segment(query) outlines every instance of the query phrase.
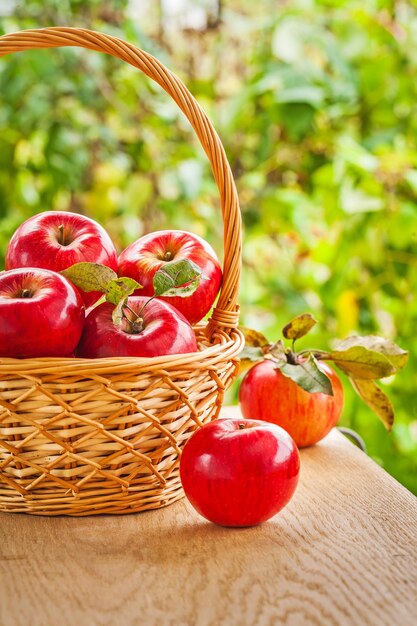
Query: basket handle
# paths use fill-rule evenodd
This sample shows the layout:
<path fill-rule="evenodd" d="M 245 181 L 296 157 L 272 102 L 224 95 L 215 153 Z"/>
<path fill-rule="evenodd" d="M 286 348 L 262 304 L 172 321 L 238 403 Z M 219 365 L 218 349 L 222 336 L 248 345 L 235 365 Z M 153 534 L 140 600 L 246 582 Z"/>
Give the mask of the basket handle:
<path fill-rule="evenodd" d="M 188 119 L 198 138 L 210 162 L 216 184 L 220 194 L 224 231 L 224 247 L 223 280 L 217 305 L 213 310 L 206 328 L 207 335 L 210 339 L 218 328 L 222 329 L 229 334 L 238 325 L 239 309 L 237 302 L 241 267 L 242 228 L 240 211 L 237 192 L 230 167 L 221 141 L 204 111 L 179 78 L 167 69 L 159 60 L 135 46 L 116 37 L 103 33 L 81 28 L 53 27 L 21 31 L 0 36 L 0 57 L 10 53 L 33 49 L 50 48 L 72 46 L 81 47 L 109 54 L 131 64 L 159 84 L 173 99 Z"/>

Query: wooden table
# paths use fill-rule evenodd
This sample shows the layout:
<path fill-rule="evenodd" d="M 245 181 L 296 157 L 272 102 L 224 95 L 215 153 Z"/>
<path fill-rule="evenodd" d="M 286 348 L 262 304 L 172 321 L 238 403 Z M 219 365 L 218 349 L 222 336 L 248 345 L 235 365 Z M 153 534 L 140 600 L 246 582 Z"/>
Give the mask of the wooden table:
<path fill-rule="evenodd" d="M 290 626 L 415 626 L 417 622 L 417 499 L 338 432 L 334 430 L 323 442 L 302 452 L 302 469 L 299 487 L 291 503 L 272 520 L 258 527 L 243 529 L 228 529 L 216 526 L 199 517 L 185 499 L 161 510 L 132 515 L 77 518 L 49 518 L 0 513 L 0 626 L 272 626 L 283 624 Z M 236 414 L 236 409 L 225 408 L 223 415 Z"/>

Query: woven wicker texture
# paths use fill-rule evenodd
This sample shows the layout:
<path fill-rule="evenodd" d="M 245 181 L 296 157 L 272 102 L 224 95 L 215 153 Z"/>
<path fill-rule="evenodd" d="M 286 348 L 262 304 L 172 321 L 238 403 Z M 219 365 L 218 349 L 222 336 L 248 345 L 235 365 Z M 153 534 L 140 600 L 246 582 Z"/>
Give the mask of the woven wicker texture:
<path fill-rule="evenodd" d="M 178 472 L 181 449 L 196 428 L 218 416 L 225 392 L 237 374 L 238 358 L 244 340 L 238 330 L 238 297 L 241 257 L 241 219 L 236 189 L 222 144 L 205 113 L 181 81 L 153 57 L 135 46 L 106 34 L 75 28 L 50 28 L 17 32 L 0 37 L 0 56 L 29 49 L 77 46 L 110 54 L 138 68 L 162 87 L 173 99 L 189 120 L 210 162 L 220 196 L 224 230 L 223 282 L 218 301 L 207 324 L 196 327 L 199 352 L 191 354 L 147 359 L 114 358 L 110 359 L 0 359 L 0 510 L 48 515 L 83 515 L 103 513 L 129 513 L 164 506 L 183 496 Z"/>

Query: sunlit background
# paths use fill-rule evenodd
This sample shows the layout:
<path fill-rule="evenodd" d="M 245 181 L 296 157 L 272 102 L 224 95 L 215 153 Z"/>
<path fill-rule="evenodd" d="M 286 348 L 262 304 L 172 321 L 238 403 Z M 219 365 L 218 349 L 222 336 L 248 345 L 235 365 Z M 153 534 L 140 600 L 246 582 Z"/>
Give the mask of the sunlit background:
<path fill-rule="evenodd" d="M 333 339 L 353 334 L 378 334 L 391 339 L 411 352 L 408 367 L 382 386 L 395 406 L 396 420 L 391 435 L 354 394 L 345 378 L 346 400 L 342 423 L 360 432 L 371 456 L 406 486 L 417 494 L 417 293 L 417 10 L 409 1 L 275 0 L 116 0 L 112 2 L 73 0 L 0 0 L 0 32 L 52 25 L 82 26 L 117 35 L 149 51 L 180 76 L 211 118 L 222 139 L 236 180 L 244 222 L 243 276 L 241 290 L 242 323 L 264 332 L 271 340 L 279 338 L 282 326 L 293 316 L 308 311 L 320 322 L 309 337 L 299 342 L 302 347 L 329 348 Z M 207 238 L 222 256 L 222 227 L 218 194 L 205 156 L 186 120 L 166 94 L 135 69 L 111 57 L 75 48 L 12 55 L 0 60 L 0 268 L 9 237 L 22 220 L 42 210 L 65 209 L 86 213 L 105 225 L 120 249 L 147 231 L 172 227 L 191 230 Z M 236 384 L 227 401 L 235 401 Z"/>

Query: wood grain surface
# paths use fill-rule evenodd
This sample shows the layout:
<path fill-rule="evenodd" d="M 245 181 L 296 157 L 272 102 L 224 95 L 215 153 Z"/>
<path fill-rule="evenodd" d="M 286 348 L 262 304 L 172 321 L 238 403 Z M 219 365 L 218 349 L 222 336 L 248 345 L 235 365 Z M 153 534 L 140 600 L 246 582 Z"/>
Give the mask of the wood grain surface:
<path fill-rule="evenodd" d="M 49 518 L 6 513 L 0 514 L 0 626 L 137 626 L 316 626 L 415 626 L 417 619 L 417 499 L 337 432 L 333 431 L 323 442 L 302 452 L 302 469 L 300 483 L 294 498 L 280 514 L 262 526 L 245 529 L 229 529 L 218 527 L 199 517 L 184 499 L 161 510 L 130 515 L 77 518 Z"/>

